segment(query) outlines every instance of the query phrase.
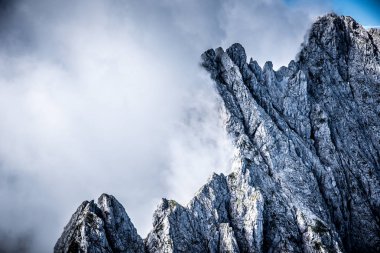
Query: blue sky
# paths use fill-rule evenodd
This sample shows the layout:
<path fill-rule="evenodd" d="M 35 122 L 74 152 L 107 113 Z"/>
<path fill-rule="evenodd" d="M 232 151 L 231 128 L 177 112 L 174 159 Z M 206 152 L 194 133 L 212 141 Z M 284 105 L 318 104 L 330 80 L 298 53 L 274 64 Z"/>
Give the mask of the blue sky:
<path fill-rule="evenodd" d="M 380 26 L 380 1 L 372 0 L 333 0 L 333 6 L 334 10 L 339 14 L 348 15 L 354 18 L 360 23 L 365 26 Z"/>
<path fill-rule="evenodd" d="M 347 15 L 352 17 L 364 26 L 380 26 L 380 0 L 320 0 L 316 1 L 310 0 L 284 0 L 286 4 L 293 6 L 306 5 L 317 2 L 320 2 L 320 4 L 326 6 L 330 6 L 331 10 L 341 15 Z"/>

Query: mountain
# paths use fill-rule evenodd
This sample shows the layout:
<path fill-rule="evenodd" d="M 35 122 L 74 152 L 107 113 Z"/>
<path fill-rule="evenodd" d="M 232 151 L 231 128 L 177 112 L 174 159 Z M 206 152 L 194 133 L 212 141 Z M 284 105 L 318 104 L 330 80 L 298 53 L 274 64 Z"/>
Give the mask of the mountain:
<path fill-rule="evenodd" d="M 172 200 L 163 199 L 154 214 L 153 228 L 145 240 L 139 236 L 121 204 L 112 196 L 103 194 L 96 203 L 86 201 L 78 208 L 56 244 L 54 252 L 246 252 L 380 252 L 380 34 L 380 29 L 367 30 L 350 17 L 329 14 L 318 19 L 312 26 L 296 60 L 274 72 L 272 62 L 267 62 L 262 69 L 252 58 L 247 64 L 247 56 L 241 44 L 234 44 L 225 51 L 221 48 L 211 49 L 202 54 L 202 65 L 209 72 L 224 103 L 223 119 L 237 151 L 231 174 L 226 176 L 214 174 L 185 207 Z"/>

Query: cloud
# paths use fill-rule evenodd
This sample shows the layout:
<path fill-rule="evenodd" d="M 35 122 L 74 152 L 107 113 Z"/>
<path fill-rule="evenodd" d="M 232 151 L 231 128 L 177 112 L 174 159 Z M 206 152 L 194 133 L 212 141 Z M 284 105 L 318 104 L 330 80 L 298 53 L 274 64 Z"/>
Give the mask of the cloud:
<path fill-rule="evenodd" d="M 199 66 L 200 55 L 204 50 L 221 45 L 225 47 L 237 41 L 247 47 L 247 52 L 262 63 L 268 58 L 283 65 L 295 55 L 311 19 L 308 8 L 291 8 L 280 1 L 242 1 L 240 5 L 233 1 L 182 1 L 178 0 L 150 1 L 39 1 L 17 1 L 0 10 L 6 14 L 1 18 L 0 65 L 0 199 L 2 204 L 0 230 L 9 235 L 10 246 L 21 240 L 30 244 L 27 252 L 50 252 L 56 240 L 75 209 L 83 200 L 96 198 L 103 192 L 114 194 L 123 204 L 143 237 L 150 230 L 153 210 L 161 197 L 174 198 L 185 204 L 212 172 L 228 172 L 232 149 L 218 116 L 220 102 L 207 75 Z"/>
<path fill-rule="evenodd" d="M 223 9 L 220 20 L 221 25 L 225 28 L 226 36 L 223 40 L 223 45 L 227 46 L 237 41 L 244 45 L 248 56 L 253 57 L 261 66 L 267 61 L 272 61 L 276 68 L 287 65 L 292 58 L 293 60 L 300 48 L 300 44 L 303 40 L 305 32 L 317 16 L 327 11 L 329 7 L 325 1 L 296 1 L 290 6 L 279 0 L 254 1 L 246 0 L 240 1 L 226 0 L 223 4 Z"/>

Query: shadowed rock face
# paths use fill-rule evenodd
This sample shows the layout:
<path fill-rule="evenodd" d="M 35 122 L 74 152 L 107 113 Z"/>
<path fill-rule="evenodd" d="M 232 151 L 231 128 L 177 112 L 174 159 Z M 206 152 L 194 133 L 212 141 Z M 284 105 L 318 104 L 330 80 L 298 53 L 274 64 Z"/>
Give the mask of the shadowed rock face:
<path fill-rule="evenodd" d="M 98 253 L 109 252 L 114 252 L 137 253 L 144 252 L 144 246 L 143 241 L 139 235 L 131 222 L 122 205 L 112 196 L 104 194 L 99 197 L 98 203 L 84 201 L 73 215 L 68 225 L 66 226 L 62 235 L 57 242 L 54 248 L 54 252 L 94 252 Z"/>
<path fill-rule="evenodd" d="M 267 62 L 262 69 L 252 58 L 248 63 L 244 48 L 236 43 L 225 51 L 220 48 L 206 51 L 202 56 L 202 65 L 209 72 L 224 103 L 223 120 L 236 148 L 236 154 L 231 174 L 227 176 L 214 174 L 185 208 L 174 201 L 163 199 L 154 214 L 153 229 L 144 241 L 138 236 L 124 209 L 112 196 L 102 195 L 97 204 L 93 202 L 84 202 L 73 216 L 56 245 L 55 252 L 380 252 L 380 34 L 378 29 L 366 30 L 351 18 L 329 14 L 318 19 L 312 26 L 308 38 L 296 60 L 274 72 L 272 62 Z"/>

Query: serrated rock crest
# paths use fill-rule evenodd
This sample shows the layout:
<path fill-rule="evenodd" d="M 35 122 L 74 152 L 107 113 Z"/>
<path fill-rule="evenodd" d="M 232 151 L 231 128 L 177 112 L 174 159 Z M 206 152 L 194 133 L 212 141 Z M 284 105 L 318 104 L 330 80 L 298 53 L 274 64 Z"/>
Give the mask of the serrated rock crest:
<path fill-rule="evenodd" d="M 84 202 L 73 216 L 56 245 L 55 252 L 242 252 L 380 252 L 380 33 L 378 29 L 367 30 L 350 17 L 329 14 L 320 18 L 312 25 L 306 41 L 296 59 L 275 72 L 272 62 L 267 62 L 262 69 L 252 58 L 248 63 L 244 48 L 239 44 L 234 44 L 225 51 L 221 48 L 211 49 L 202 54 L 202 65 L 210 74 L 224 105 L 223 116 L 226 128 L 237 150 L 231 174 L 226 176 L 214 174 L 187 205 L 183 206 L 172 200 L 163 199 L 154 214 L 153 229 L 144 241 L 139 237 L 123 208 L 113 197 L 102 195 L 96 204 L 92 202 Z"/>

